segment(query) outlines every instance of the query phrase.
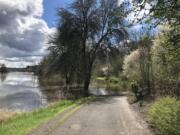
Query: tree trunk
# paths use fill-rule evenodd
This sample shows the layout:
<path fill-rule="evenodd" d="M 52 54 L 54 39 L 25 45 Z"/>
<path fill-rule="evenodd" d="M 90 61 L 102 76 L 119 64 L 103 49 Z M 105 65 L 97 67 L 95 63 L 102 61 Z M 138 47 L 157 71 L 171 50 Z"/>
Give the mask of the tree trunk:
<path fill-rule="evenodd" d="M 91 76 L 93 63 L 95 59 L 90 60 L 90 59 L 89 57 L 89 62 L 87 67 L 86 72 L 84 76 L 84 93 L 83 93 L 85 97 L 89 96 L 89 87 L 91 79 Z"/>
<path fill-rule="evenodd" d="M 84 82 L 84 89 L 83 93 L 84 91 L 83 95 L 86 97 L 90 96 L 89 95 L 89 91 L 90 79 L 91 78 L 90 75 L 87 75 Z"/>

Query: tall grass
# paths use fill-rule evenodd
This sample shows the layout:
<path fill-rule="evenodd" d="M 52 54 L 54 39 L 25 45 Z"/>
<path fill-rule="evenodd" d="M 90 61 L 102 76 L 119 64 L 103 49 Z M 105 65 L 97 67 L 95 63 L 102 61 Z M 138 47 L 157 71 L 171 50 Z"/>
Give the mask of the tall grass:
<path fill-rule="evenodd" d="M 0 110 L 0 123 L 4 122 L 17 114 L 17 113 L 9 111 L 4 110 Z"/>

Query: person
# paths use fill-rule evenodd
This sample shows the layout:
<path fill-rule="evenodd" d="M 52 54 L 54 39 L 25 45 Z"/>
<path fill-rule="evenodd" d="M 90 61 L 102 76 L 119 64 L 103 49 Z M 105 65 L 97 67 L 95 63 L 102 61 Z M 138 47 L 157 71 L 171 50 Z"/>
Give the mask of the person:
<path fill-rule="evenodd" d="M 131 85 L 132 92 L 133 92 L 136 98 L 136 101 L 135 99 L 134 103 L 138 101 L 138 87 L 137 82 L 133 81 L 133 83 Z"/>
<path fill-rule="evenodd" d="M 139 106 L 142 107 L 143 103 L 143 97 L 144 99 L 143 93 L 143 89 L 141 84 L 138 85 L 137 97 L 139 102 Z"/>
<path fill-rule="evenodd" d="M 143 102 L 143 89 L 140 83 L 138 83 L 134 81 L 133 82 L 131 85 L 132 92 L 133 92 L 136 98 L 136 101 L 135 99 L 134 103 L 139 102 L 139 105 L 142 106 Z"/>

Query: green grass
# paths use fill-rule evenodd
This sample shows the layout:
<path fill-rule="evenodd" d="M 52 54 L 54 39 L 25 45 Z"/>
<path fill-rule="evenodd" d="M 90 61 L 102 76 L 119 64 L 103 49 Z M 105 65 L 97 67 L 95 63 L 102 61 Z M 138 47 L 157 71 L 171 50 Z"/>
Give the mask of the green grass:
<path fill-rule="evenodd" d="M 130 84 L 129 81 L 125 80 L 123 80 L 120 78 L 113 76 L 108 77 L 110 78 L 104 77 L 97 77 L 93 80 L 95 85 L 95 86 L 105 88 L 109 90 L 115 91 L 119 92 L 117 91 L 123 91 L 127 90 Z"/>
<path fill-rule="evenodd" d="M 58 102 L 53 105 L 46 108 L 40 109 L 40 110 L 28 113 L 19 114 L 5 122 L 0 123 L 0 135 L 23 135 L 29 132 L 33 129 L 37 127 L 43 123 L 47 122 L 47 121 L 56 116 L 62 112 L 70 107 L 77 105 L 81 102 L 84 102 L 84 98 L 83 100 L 81 99 L 82 100 L 72 101 L 66 100 Z"/>
<path fill-rule="evenodd" d="M 117 83 L 121 80 L 119 78 L 114 76 L 110 76 L 109 78 L 105 77 L 96 77 L 95 80 L 100 81 L 107 81 L 115 83 Z"/>
<path fill-rule="evenodd" d="M 109 82 L 116 84 L 120 82 L 121 81 L 120 78 L 114 76 L 110 76 L 109 78 Z"/>
<path fill-rule="evenodd" d="M 106 77 L 96 77 L 95 79 L 99 81 L 105 81 L 106 79 Z"/>

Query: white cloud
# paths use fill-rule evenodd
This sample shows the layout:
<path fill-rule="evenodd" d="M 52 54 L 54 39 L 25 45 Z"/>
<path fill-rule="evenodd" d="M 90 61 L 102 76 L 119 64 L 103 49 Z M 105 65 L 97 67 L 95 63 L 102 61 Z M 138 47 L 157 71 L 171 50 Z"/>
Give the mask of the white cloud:
<path fill-rule="evenodd" d="M 40 61 L 40 60 L 46 53 L 45 49 L 46 47 L 47 40 L 47 36 L 52 30 L 48 27 L 46 22 L 41 18 L 43 14 L 43 0 L 0 0 L 0 63 L 4 63 L 12 67 L 24 66 L 28 64 L 35 64 Z"/>

